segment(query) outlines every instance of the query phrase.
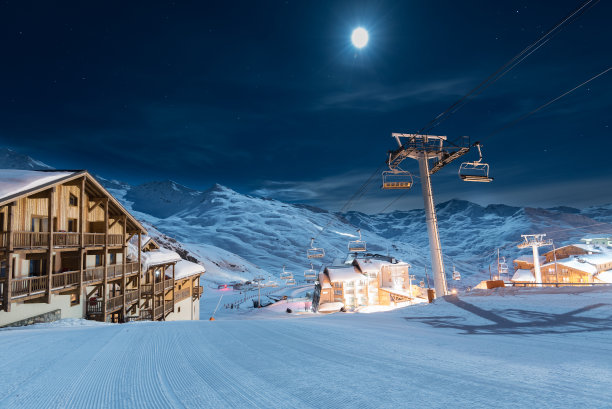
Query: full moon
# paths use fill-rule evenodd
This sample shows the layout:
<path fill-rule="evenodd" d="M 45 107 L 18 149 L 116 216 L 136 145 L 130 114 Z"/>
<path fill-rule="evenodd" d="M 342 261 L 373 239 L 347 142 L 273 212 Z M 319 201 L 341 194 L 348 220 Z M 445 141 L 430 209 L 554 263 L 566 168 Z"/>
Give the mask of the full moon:
<path fill-rule="evenodd" d="M 355 47 L 360 49 L 366 46 L 368 42 L 369 38 L 369 36 L 368 31 L 361 27 L 358 27 L 352 32 L 351 39 L 352 42 Z"/>

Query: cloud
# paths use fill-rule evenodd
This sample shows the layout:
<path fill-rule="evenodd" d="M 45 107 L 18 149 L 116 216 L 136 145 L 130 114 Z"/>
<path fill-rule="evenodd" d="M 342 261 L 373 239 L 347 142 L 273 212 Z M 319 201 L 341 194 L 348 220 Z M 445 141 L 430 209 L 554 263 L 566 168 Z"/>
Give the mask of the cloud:
<path fill-rule="evenodd" d="M 473 79 L 467 77 L 455 79 L 411 82 L 396 85 L 370 84 L 363 86 L 357 91 L 331 93 L 319 100 L 315 108 L 319 110 L 332 109 L 346 109 L 389 110 L 390 106 L 402 106 L 408 104 L 437 101 L 442 99 L 447 100 L 463 95 L 473 84 Z"/>

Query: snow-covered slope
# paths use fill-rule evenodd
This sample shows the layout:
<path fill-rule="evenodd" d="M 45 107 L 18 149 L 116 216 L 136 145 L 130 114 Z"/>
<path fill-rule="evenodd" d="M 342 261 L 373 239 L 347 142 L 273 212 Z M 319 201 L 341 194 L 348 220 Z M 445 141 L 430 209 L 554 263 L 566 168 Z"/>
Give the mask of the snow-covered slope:
<path fill-rule="evenodd" d="M 207 278 L 217 282 L 270 274 L 278 276 L 284 264 L 298 277 L 309 266 L 305 253 L 311 237 L 317 237 L 316 245 L 325 249 L 327 257 L 315 263 L 315 268 L 346 256 L 347 242 L 355 237 L 357 228 L 361 229 L 369 251 L 392 255 L 412 264 L 414 273 L 420 280 L 430 263 L 424 212 L 420 209 L 372 215 L 355 212 L 340 215 L 311 206 L 290 204 L 274 200 L 244 195 L 218 184 L 205 191 L 194 190 L 169 180 L 132 186 L 122 182 L 98 178 L 137 217 L 147 225 L 152 234 L 166 246 L 174 249 L 186 258 L 204 263 L 208 269 Z M 470 285 L 487 276 L 489 262 L 495 270 L 496 249 L 510 260 L 521 253 L 516 247 L 521 234 L 546 233 L 559 245 L 576 241 L 586 233 L 612 233 L 612 205 L 595 206 L 583 210 L 566 207 L 545 209 L 512 207 L 500 204 L 483 207 L 463 200 L 452 200 L 437 205 L 442 246 L 448 271 L 454 263 L 467 280 L 462 280 L 462 285 Z M 5 156 L 0 155 L 0 168 L 29 168 L 40 162 L 4 149 Z"/>
<path fill-rule="evenodd" d="M 212 321 L 140 322 L 120 325 L 69 321 L 0 330 L 0 408 L 32 408 L 394 408 L 608 408 L 612 399 L 612 361 L 610 288 L 567 288 L 553 290 L 510 289 L 481 296 L 473 294 L 383 313 L 359 314 L 306 315 L 275 313 L 267 308 Z M 208 309 L 201 312 L 205 318 L 212 312 Z"/>

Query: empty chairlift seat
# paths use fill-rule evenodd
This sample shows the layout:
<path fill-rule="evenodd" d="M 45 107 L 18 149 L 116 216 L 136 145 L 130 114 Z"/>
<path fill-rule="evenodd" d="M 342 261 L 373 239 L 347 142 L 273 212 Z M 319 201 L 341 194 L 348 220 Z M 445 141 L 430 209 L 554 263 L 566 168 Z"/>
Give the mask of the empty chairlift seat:
<path fill-rule="evenodd" d="M 362 240 L 360 229 L 356 231 L 359 233 L 359 240 L 349 241 L 348 246 L 349 253 L 350 252 L 365 252 L 366 250 L 366 242 Z"/>
<path fill-rule="evenodd" d="M 480 143 L 476 143 L 475 146 L 477 147 L 479 155 L 479 160 L 472 162 L 465 162 L 461 164 L 458 172 L 460 177 L 463 181 L 470 182 L 489 182 L 493 181 L 493 178 L 489 176 L 489 164 L 482 162 L 482 155 Z"/>
<path fill-rule="evenodd" d="M 406 190 L 411 188 L 413 184 L 413 178 L 410 172 L 397 169 L 393 169 L 388 171 L 384 171 L 382 174 L 382 188 L 389 190 L 398 190 L 402 189 Z"/>
<path fill-rule="evenodd" d="M 307 251 L 307 258 L 310 259 L 315 259 L 322 258 L 325 256 L 325 252 L 323 248 L 318 248 L 314 247 L 314 238 L 311 238 L 311 242 L 310 247 Z"/>

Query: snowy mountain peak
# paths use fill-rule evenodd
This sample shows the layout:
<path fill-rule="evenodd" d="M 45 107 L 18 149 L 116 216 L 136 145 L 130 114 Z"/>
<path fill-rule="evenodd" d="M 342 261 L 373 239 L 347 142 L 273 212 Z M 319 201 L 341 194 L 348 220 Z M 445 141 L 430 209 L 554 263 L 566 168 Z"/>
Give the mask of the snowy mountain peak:
<path fill-rule="evenodd" d="M 41 170 L 50 170 L 54 168 L 40 161 L 34 159 L 27 155 L 21 154 L 9 148 L 0 148 L 0 168 L 5 169 Z"/>

